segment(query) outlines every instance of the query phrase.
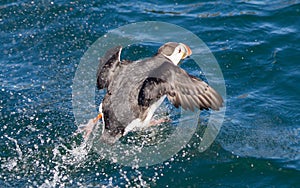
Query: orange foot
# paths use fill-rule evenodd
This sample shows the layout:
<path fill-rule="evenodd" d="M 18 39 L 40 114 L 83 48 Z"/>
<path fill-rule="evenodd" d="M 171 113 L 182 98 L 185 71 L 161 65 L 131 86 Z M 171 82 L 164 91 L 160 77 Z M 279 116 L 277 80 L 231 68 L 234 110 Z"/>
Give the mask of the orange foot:
<path fill-rule="evenodd" d="M 88 123 L 83 125 L 79 126 L 79 132 L 81 132 L 82 133 L 83 131 L 83 136 L 85 141 L 88 140 L 88 139 L 90 135 L 94 129 L 94 128 L 98 122 L 98 120 L 102 118 L 102 114 L 98 114 L 98 116 L 96 118 L 92 119 L 89 120 Z"/>
<path fill-rule="evenodd" d="M 173 121 L 168 117 L 164 117 L 166 118 L 156 119 L 158 120 L 154 119 L 151 120 L 149 125 L 152 126 L 158 125 L 162 123 L 169 122 Z"/>

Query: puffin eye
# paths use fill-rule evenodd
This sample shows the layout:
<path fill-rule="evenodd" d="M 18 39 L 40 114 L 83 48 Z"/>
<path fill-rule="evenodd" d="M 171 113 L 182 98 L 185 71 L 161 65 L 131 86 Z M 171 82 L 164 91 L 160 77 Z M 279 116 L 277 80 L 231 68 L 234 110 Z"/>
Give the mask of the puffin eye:
<path fill-rule="evenodd" d="M 181 47 L 178 51 L 178 53 L 181 53 Z"/>

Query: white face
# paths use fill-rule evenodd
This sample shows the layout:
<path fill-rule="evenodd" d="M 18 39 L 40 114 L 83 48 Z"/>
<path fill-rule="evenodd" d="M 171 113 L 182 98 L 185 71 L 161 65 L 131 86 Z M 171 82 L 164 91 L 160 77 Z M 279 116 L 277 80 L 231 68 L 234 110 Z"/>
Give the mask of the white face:
<path fill-rule="evenodd" d="M 187 50 L 183 44 L 179 43 L 179 44 L 175 49 L 171 56 L 165 56 L 168 58 L 176 65 L 178 65 L 178 63 L 179 63 L 181 59 L 183 59 L 187 57 L 187 52 L 188 54 Z"/>

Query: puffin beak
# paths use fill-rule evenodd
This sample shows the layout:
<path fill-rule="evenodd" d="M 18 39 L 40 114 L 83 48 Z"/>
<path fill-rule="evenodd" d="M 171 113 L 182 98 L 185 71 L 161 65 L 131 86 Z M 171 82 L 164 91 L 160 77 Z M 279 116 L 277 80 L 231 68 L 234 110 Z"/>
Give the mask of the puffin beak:
<path fill-rule="evenodd" d="M 182 59 L 186 59 L 185 58 L 190 56 L 192 53 L 192 52 L 189 46 L 185 45 L 186 44 L 181 43 L 185 49 L 185 53 L 183 54 Z"/>

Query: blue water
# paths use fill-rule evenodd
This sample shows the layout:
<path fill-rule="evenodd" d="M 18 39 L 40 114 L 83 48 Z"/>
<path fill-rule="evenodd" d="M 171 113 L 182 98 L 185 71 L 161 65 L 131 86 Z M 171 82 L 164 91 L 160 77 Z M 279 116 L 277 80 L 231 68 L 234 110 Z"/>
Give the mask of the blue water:
<path fill-rule="evenodd" d="M 71 2 L 63 1 L 31 1 L 1 1 L 0 6 L 0 84 L 0 167 L 0 187 L 41 187 L 113 186 L 190 187 L 299 187 L 300 183 L 300 97 L 300 65 L 299 61 L 300 43 L 300 1 L 295 0 L 285 1 L 208 1 L 196 3 L 192 1 L 161 1 L 157 4 L 150 0 L 142 2 L 133 1 Z M 161 21 L 178 25 L 194 33 L 205 42 L 215 56 L 223 73 L 227 91 L 227 101 L 225 121 L 217 138 L 208 150 L 201 152 L 191 144 L 170 159 L 154 166 L 135 168 L 122 166 L 101 158 L 98 153 L 84 148 L 81 136 L 75 134 L 77 128 L 72 109 L 72 89 L 73 79 L 81 58 L 91 45 L 108 31 L 127 24 L 142 21 Z M 157 44 L 147 43 L 151 52 Z M 144 58 L 153 54 L 143 53 Z M 192 71 L 192 67 L 186 66 L 188 71 Z"/>

